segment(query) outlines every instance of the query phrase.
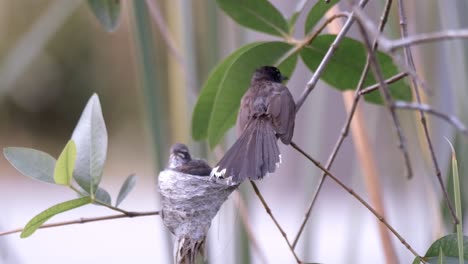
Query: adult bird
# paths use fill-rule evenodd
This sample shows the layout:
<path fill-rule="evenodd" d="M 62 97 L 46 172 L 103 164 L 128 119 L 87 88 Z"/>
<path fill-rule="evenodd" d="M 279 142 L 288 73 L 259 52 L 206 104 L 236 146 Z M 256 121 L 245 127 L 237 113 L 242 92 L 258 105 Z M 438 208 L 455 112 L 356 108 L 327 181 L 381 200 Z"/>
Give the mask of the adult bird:
<path fill-rule="evenodd" d="M 274 172 L 281 162 L 281 157 L 277 143 L 278 137 L 285 144 L 290 144 L 293 136 L 296 109 L 294 100 L 289 90 L 282 82 L 287 79 L 276 67 L 270 66 L 264 66 L 255 70 L 251 79 L 250 86 L 242 98 L 237 122 L 237 126 L 240 136 L 234 144 L 226 153 L 213 170 L 210 175 L 211 177 L 231 179 L 232 184 L 238 184 L 247 179 L 256 180 L 261 179 L 268 173 Z"/>

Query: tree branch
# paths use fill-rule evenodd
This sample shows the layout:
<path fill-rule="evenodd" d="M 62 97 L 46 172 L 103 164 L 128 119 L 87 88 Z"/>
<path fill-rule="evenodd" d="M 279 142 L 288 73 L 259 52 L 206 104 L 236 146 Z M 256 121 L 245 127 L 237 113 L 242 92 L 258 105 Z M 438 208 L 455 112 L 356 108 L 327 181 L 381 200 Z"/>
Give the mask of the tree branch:
<path fill-rule="evenodd" d="M 295 252 L 293 247 L 288 239 L 286 234 L 272 213 L 271 210 L 263 197 L 255 183 L 251 180 L 250 181 L 251 185 L 254 190 L 255 194 L 257 195 L 265 209 L 267 213 L 273 221 L 288 245 L 290 250 L 292 253 L 297 263 L 302 263 L 302 262 L 298 257 Z"/>
<path fill-rule="evenodd" d="M 341 187 L 354 197 L 363 205 L 381 222 L 385 225 L 412 254 L 416 257 L 422 258 L 412 247 L 385 219 L 383 216 L 382 216 L 370 205 L 360 196 L 354 192 L 351 188 L 348 187 L 343 183 L 328 170 L 322 166 L 319 162 L 315 160 L 309 155 L 305 152 L 295 143 L 291 142 L 291 146 L 309 160 L 313 163 Z"/>
<path fill-rule="evenodd" d="M 353 11 L 349 16 L 346 22 L 340 32 L 336 37 L 319 65 L 311 78 L 308 82 L 303 92 L 299 98 L 296 103 L 296 113 L 301 108 L 304 102 L 310 93 L 315 87 L 319 79 L 325 68 L 331 59 L 337 48 L 339 44 L 347 33 L 355 20 L 355 14 Z M 359 4 L 360 9 L 367 4 L 368 0 L 361 0 Z"/>
<path fill-rule="evenodd" d="M 101 221 L 116 219 L 121 218 L 127 218 L 140 217 L 147 216 L 158 215 L 161 213 L 158 211 L 154 211 L 150 212 L 127 212 L 127 214 L 121 214 L 89 218 L 81 218 L 74 220 L 67 221 L 48 224 L 44 224 L 37 229 L 42 229 L 62 226 L 76 224 L 85 224 L 85 223 Z M 21 232 L 25 229 L 21 228 L 16 228 L 18 229 L 9 230 L 11 231 L 0 232 L 0 236 L 3 236 Z"/>
<path fill-rule="evenodd" d="M 391 77 L 386 80 L 385 81 L 386 84 L 391 84 L 396 82 L 408 76 L 408 73 L 404 72 L 401 72 Z M 359 91 L 359 95 L 361 96 L 372 92 L 379 89 L 379 84 L 377 83 L 373 85 L 365 88 Z"/>

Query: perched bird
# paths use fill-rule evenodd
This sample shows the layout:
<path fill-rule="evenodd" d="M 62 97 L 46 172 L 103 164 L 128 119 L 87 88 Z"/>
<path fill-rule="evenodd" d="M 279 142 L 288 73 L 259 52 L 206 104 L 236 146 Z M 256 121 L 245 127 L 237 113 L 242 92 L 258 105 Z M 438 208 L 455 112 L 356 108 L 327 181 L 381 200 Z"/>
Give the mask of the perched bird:
<path fill-rule="evenodd" d="M 168 165 L 168 169 L 169 169 L 183 173 L 188 174 L 200 176 L 209 176 L 212 170 L 211 166 L 206 163 L 206 161 L 197 159 L 192 159 L 192 158 L 186 145 L 180 143 L 176 143 L 171 147 L 169 160 Z"/>
<path fill-rule="evenodd" d="M 226 153 L 211 173 L 209 177 L 224 178 L 232 177 L 232 183 L 237 184 L 241 183 L 245 179 L 257 180 L 262 178 L 268 173 L 274 172 L 281 162 L 281 157 L 277 143 L 279 137 L 284 144 L 290 144 L 293 135 L 296 109 L 294 100 L 288 88 L 282 84 L 282 81 L 287 79 L 276 67 L 268 66 L 264 66 L 257 69 L 252 76 L 250 86 L 241 101 L 237 122 L 237 126 L 240 136 L 234 144 Z"/>

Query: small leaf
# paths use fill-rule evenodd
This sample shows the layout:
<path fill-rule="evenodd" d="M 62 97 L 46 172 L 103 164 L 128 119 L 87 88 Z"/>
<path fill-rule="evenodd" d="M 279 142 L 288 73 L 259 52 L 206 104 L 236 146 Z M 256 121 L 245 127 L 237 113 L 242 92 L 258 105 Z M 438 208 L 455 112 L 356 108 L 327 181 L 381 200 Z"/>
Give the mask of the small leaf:
<path fill-rule="evenodd" d="M 321 79 L 333 87 L 339 90 L 354 90 L 358 83 L 366 61 L 366 51 L 364 45 L 358 41 L 350 38 L 344 38 L 340 45 L 322 74 Z M 301 56 L 304 62 L 311 71 L 315 71 L 319 65 L 330 46 L 337 35 L 320 35 L 310 45 L 301 50 Z M 410 88 L 403 80 L 397 82 L 389 85 L 391 94 L 395 100 L 411 101 L 412 95 Z M 389 78 L 398 73 L 398 68 L 394 65 L 391 57 L 386 54 L 381 52 L 377 52 L 376 56 L 382 70 L 384 78 Z M 379 91 L 375 91 L 365 96 L 366 101 L 377 104 L 384 104 Z M 364 88 L 371 85 L 375 84 L 375 80 L 371 71 L 364 82 Z"/>
<path fill-rule="evenodd" d="M 76 159 L 76 146 L 73 140 L 69 140 L 59 157 L 56 163 L 54 173 L 54 177 L 55 183 L 62 185 L 70 186 Z"/>
<path fill-rule="evenodd" d="M 240 103 L 241 98 L 248 88 L 252 74 L 258 67 L 266 65 L 274 65 L 284 55 L 293 48 L 290 44 L 282 42 L 265 42 L 252 47 L 238 56 L 226 70 L 223 78 L 219 84 L 219 86 L 211 114 L 208 126 L 208 140 L 211 147 L 214 147 L 220 140 L 226 131 L 234 125 Z"/>
<path fill-rule="evenodd" d="M 279 36 L 286 36 L 288 32 L 288 23 L 279 11 L 267 0 L 239 0 L 235 1 L 229 0 L 216 0 L 221 9 L 239 24 L 249 28 L 269 34 Z"/>
<path fill-rule="evenodd" d="M 237 58 L 239 56 L 247 50 L 261 43 L 257 42 L 255 43 L 251 43 L 244 46 L 235 51 L 214 68 L 210 74 L 201 91 L 193 111 L 192 122 L 192 137 L 196 140 L 201 140 L 206 138 L 208 129 L 209 119 L 211 114 L 218 89 L 226 71 Z"/>
<path fill-rule="evenodd" d="M 104 189 L 100 187 L 99 186 L 95 194 L 95 199 L 103 203 L 110 205 L 112 204 L 111 197 L 109 193 Z"/>
<path fill-rule="evenodd" d="M 339 2 L 339 0 L 331 0 L 328 4 L 324 1 L 320 0 L 316 2 L 316 3 L 311 9 L 307 15 L 305 23 L 305 35 L 309 34 L 311 31 L 316 25 L 324 16 L 329 9 L 332 8 L 335 4 Z"/>
<path fill-rule="evenodd" d="M 39 227 L 53 216 L 78 207 L 91 203 L 91 199 L 88 195 L 87 197 L 83 197 L 58 204 L 51 207 L 42 212 L 30 220 L 25 227 L 20 236 L 22 238 L 28 237 L 34 233 Z"/>
<path fill-rule="evenodd" d="M 74 178 L 81 187 L 89 193 L 95 193 L 96 190 L 101 180 L 107 153 L 107 147 L 108 141 L 107 132 L 98 96 L 95 93 L 89 100 L 80 118 L 72 136 L 77 148 L 77 156 L 74 173 Z"/>
<path fill-rule="evenodd" d="M 134 174 L 130 175 L 129 175 L 121 187 L 116 201 L 116 205 L 114 206 L 118 207 L 119 205 L 127 196 L 132 190 L 134 187 L 136 183 L 136 175 Z"/>
<path fill-rule="evenodd" d="M 114 32 L 117 27 L 119 23 L 121 10 L 121 5 L 120 0 L 88 0 L 88 3 L 93 12 L 104 28 L 109 32 Z"/>
<path fill-rule="evenodd" d="M 38 150 L 26 148 L 16 147 L 8 147 L 3 150 L 5 158 L 10 162 L 12 166 L 25 176 L 41 181 L 49 183 L 55 184 L 54 177 L 54 171 L 56 160 L 52 156 L 47 153 Z"/>

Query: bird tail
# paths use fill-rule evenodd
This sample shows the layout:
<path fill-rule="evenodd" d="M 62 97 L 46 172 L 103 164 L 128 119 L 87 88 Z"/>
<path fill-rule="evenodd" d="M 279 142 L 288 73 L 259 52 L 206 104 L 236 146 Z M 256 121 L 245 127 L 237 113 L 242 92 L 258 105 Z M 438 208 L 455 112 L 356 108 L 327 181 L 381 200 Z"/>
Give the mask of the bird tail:
<path fill-rule="evenodd" d="M 261 118 L 257 118 L 251 120 L 247 125 L 241 135 L 231 148 L 227 151 L 223 157 L 212 171 L 211 176 L 225 179 L 231 177 L 233 184 L 239 184 L 246 179 L 257 180 L 262 178 L 268 173 L 274 172 L 281 162 L 281 158 L 277 142 L 277 137 L 269 119 Z"/>

